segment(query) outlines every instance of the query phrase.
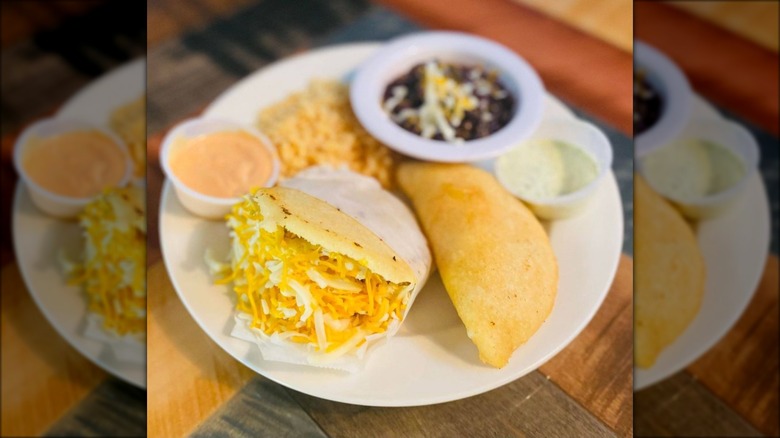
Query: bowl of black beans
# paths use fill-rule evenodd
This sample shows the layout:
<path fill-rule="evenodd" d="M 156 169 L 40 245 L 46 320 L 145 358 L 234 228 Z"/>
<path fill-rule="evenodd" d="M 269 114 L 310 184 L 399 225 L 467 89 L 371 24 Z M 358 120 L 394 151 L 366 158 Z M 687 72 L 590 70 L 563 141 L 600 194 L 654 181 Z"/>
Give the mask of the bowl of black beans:
<path fill-rule="evenodd" d="M 467 34 L 452 32 L 425 32 L 399 38 L 386 44 L 358 68 L 350 87 L 350 98 L 353 109 L 360 122 L 372 135 L 398 152 L 415 158 L 445 162 L 468 162 L 496 157 L 530 136 L 539 124 L 544 110 L 544 88 L 538 76 L 528 63 L 509 49 L 495 42 Z"/>
<path fill-rule="evenodd" d="M 686 77 L 675 63 L 656 49 L 641 42 L 636 42 L 634 47 L 633 116 L 635 151 L 637 156 L 642 156 L 649 152 L 667 144 L 676 138 L 682 131 L 689 119 L 692 103 L 692 91 Z"/>

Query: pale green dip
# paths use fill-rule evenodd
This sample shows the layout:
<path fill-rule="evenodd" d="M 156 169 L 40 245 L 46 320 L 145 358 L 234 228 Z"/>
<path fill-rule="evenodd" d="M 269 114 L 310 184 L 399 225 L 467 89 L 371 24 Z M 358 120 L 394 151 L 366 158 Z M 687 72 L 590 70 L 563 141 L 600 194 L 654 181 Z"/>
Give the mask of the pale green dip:
<path fill-rule="evenodd" d="M 681 201 L 692 201 L 727 190 L 741 180 L 745 175 L 746 167 L 742 159 L 729 149 L 717 143 L 694 139 L 685 139 L 670 144 L 650 153 L 642 159 L 642 173 L 651 185 L 662 194 Z"/>
<path fill-rule="evenodd" d="M 496 165 L 497 177 L 509 191 L 519 197 L 537 201 L 550 199 L 577 191 L 585 186 L 595 179 L 599 172 L 598 164 L 592 156 L 580 147 L 566 142 L 554 140 L 541 140 L 537 139 L 528 142 L 515 148 L 498 159 Z"/>

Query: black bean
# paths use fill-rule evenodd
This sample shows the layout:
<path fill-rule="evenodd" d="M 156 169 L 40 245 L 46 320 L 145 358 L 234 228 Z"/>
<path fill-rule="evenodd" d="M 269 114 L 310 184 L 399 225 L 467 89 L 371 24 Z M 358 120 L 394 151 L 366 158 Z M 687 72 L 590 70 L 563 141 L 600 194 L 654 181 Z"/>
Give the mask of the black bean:
<path fill-rule="evenodd" d="M 634 133 L 639 134 L 645 131 L 654 125 L 660 117 L 662 110 L 663 102 L 660 96 L 646 77 L 646 73 L 639 69 L 634 76 L 633 92 L 634 110 L 633 118 L 634 122 Z"/>
<path fill-rule="evenodd" d="M 486 69 L 482 66 L 439 64 L 444 74 L 459 83 L 471 83 L 475 85 L 479 81 L 487 81 L 491 88 L 485 95 L 477 95 L 478 103 L 475 109 L 465 112 L 462 122 L 459 126 L 453 127 L 457 137 L 467 140 L 485 137 L 504 127 L 512 119 L 517 103 L 501 82 L 496 71 Z M 404 86 L 408 91 L 404 98 L 392 111 L 395 116 L 404 110 L 419 108 L 423 105 L 425 92 L 423 82 L 425 74 L 425 64 L 421 63 L 414 66 L 409 72 L 393 81 L 388 85 L 383 94 L 383 101 L 393 96 L 392 88 L 396 86 Z M 421 135 L 421 129 L 418 118 L 409 118 L 398 124 L 408 131 Z M 436 133 L 432 138 L 438 140 L 443 140 L 442 133 Z M 507 97 L 497 98 L 495 94 L 503 94 Z M 486 113 L 491 115 L 486 119 L 482 116 Z"/>

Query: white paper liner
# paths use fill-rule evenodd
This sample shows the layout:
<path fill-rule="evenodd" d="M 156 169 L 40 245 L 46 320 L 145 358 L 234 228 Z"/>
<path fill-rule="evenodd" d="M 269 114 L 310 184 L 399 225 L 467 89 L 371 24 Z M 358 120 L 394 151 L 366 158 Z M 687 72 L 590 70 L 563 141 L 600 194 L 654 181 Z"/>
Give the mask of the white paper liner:
<path fill-rule="evenodd" d="M 235 323 L 231 332 L 231 336 L 256 344 L 260 350 L 263 357 L 266 360 L 327 368 L 354 373 L 361 370 L 364 364 L 363 358 L 377 347 L 381 345 L 383 340 L 388 338 L 387 333 L 368 336 L 367 340 L 355 354 L 333 358 L 327 355 L 314 351 L 310 346 L 272 338 L 256 328 L 251 328 L 251 315 L 236 313 L 233 318 Z"/>
<path fill-rule="evenodd" d="M 352 172 L 344 167 L 338 169 L 321 166 L 307 169 L 280 183 L 281 186 L 295 188 L 329 203 L 366 226 L 389 245 L 412 269 L 417 279 L 415 286 L 410 295 L 403 315 L 405 319 L 416 297 L 426 282 L 431 270 L 432 258 L 427 242 L 413 214 L 405 204 L 389 192 L 383 189 L 375 179 Z M 402 322 L 391 324 L 386 332 L 369 336 L 364 344 L 356 351 L 334 358 L 329 355 L 315 352 L 311 346 L 279 339 L 273 339 L 261 331 L 250 327 L 252 315 L 236 311 L 231 336 L 256 344 L 265 360 L 307 365 L 353 372 L 361 371 L 367 357 L 400 329 Z"/>
<path fill-rule="evenodd" d="M 106 330 L 103 327 L 103 316 L 93 313 L 88 313 L 85 319 L 83 334 L 87 338 L 102 342 L 111 352 L 117 360 L 124 362 L 143 365 L 146 365 L 146 345 L 137 335 L 129 334 L 121 336 Z"/>

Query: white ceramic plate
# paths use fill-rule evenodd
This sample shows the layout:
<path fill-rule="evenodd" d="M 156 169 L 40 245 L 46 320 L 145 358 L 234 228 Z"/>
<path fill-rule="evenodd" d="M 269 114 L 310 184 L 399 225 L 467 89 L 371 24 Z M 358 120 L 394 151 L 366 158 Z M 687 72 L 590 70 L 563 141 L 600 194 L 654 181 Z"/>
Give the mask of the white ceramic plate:
<path fill-rule="evenodd" d="M 169 182 L 165 182 L 160 207 L 160 237 L 165 263 L 174 286 L 187 309 L 205 332 L 229 354 L 256 372 L 287 387 L 321 398 L 360 405 L 385 406 L 408 406 L 432 404 L 464 398 L 496 388 L 533 371 L 570 343 L 589 322 L 603 301 L 616 271 L 622 244 L 623 220 L 621 202 L 614 174 L 609 176 L 598 190 L 586 212 L 572 219 L 547 224 L 560 269 L 559 293 L 552 314 L 529 342 L 518 349 L 507 366 L 499 370 L 482 364 L 437 275 L 433 275 L 418 297 L 397 336 L 370 356 L 363 371 L 354 374 L 263 360 L 257 346 L 230 336 L 234 303 L 229 287 L 213 285 L 203 258 L 207 247 L 226 255 L 229 242 L 227 229 L 223 221 L 207 221 L 189 214 L 178 201 Z M 377 43 L 340 46 L 314 51 L 279 62 L 244 79 L 224 93 L 205 110 L 205 115 L 252 124 L 260 109 L 305 86 L 312 77 L 347 78 L 357 65 L 378 48 Z M 545 117 L 575 117 L 557 99 L 547 96 Z"/>
<path fill-rule="evenodd" d="M 701 309 L 689 326 L 677 340 L 660 354 L 655 364 L 648 369 L 634 368 L 634 389 L 639 390 L 662 380 L 678 372 L 697 359 L 719 341 L 737 321 L 751 300 L 759 281 L 767 259 L 770 239 L 770 214 L 765 188 L 758 172 L 749 182 L 743 197 L 723 216 L 700 222 L 696 229 L 699 246 L 705 260 L 706 276 L 705 290 Z M 691 120 L 702 120 L 723 119 L 716 109 L 696 94 L 693 101 Z"/>
<path fill-rule="evenodd" d="M 146 367 L 142 364 L 118 360 L 104 342 L 88 338 L 83 335 L 85 317 L 87 312 L 86 299 L 80 288 L 67 285 L 57 258 L 60 249 L 64 248 L 67 254 L 78 254 L 81 246 L 80 228 L 77 222 L 59 220 L 46 215 L 35 207 L 24 184 L 19 182 L 16 189 L 13 210 L 13 235 L 16 257 L 27 288 L 44 315 L 61 336 L 83 355 L 111 374 L 139 387 L 146 388 Z M 126 64 L 91 83 L 70 99 L 58 112 L 57 116 L 107 126 L 111 112 L 116 108 L 140 96 L 145 90 L 145 63 L 143 59 Z"/>

